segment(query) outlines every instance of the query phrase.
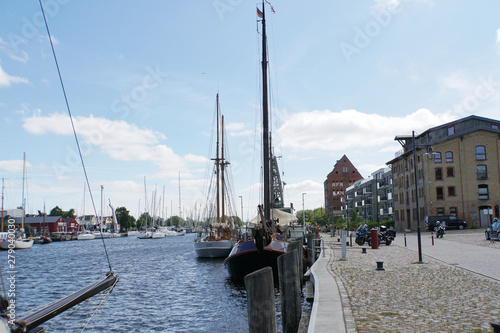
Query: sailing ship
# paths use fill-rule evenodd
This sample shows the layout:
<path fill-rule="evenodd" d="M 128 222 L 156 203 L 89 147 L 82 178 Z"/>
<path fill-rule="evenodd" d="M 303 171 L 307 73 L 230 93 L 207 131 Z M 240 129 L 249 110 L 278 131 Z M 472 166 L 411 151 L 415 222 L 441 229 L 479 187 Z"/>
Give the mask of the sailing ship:
<path fill-rule="evenodd" d="M 215 206 L 210 199 L 207 208 L 208 212 L 216 211 L 209 218 L 210 225 L 199 233 L 194 242 L 195 253 L 198 257 L 209 258 L 224 258 L 228 256 L 236 240 L 236 236 L 234 230 L 234 225 L 231 221 L 227 221 L 225 210 L 226 201 L 226 167 L 229 163 L 225 160 L 224 151 L 224 139 L 223 116 L 219 116 L 219 96 L 217 93 L 216 98 L 216 132 L 216 157 L 213 159 L 214 163 L 214 170 L 212 173 L 215 179 L 215 191 L 209 191 L 208 196 L 209 198 L 213 196 L 211 192 L 215 192 Z"/>
<path fill-rule="evenodd" d="M 243 279 L 245 275 L 268 266 L 272 267 L 274 273 L 277 277 L 277 258 L 287 252 L 288 242 L 284 237 L 288 223 L 294 219 L 293 215 L 286 211 L 283 204 L 282 184 L 279 175 L 276 160 L 271 151 L 271 141 L 269 125 L 269 115 L 267 75 L 268 66 L 267 55 L 267 44 L 265 14 L 264 1 L 262 1 L 262 12 L 257 8 L 257 14 L 261 18 L 262 30 L 262 118 L 262 126 L 263 176 L 264 180 L 263 193 L 264 203 L 258 207 L 258 224 L 252 229 L 252 236 L 250 240 L 242 239 L 235 244 L 231 252 L 224 262 L 230 276 L 235 279 Z"/>

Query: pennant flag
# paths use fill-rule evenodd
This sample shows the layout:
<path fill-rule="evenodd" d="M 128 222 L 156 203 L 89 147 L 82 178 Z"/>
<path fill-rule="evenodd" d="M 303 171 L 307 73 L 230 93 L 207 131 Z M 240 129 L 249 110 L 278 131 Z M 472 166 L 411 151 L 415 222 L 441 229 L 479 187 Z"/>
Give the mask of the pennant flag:
<path fill-rule="evenodd" d="M 266 3 L 269 4 L 270 7 L 273 14 L 275 14 L 275 11 L 273 7 L 270 3 L 269 1 L 265 0 Z"/>
<path fill-rule="evenodd" d="M 257 10 L 257 15 L 259 18 L 263 18 L 263 12 L 260 11 L 258 7 Z"/>

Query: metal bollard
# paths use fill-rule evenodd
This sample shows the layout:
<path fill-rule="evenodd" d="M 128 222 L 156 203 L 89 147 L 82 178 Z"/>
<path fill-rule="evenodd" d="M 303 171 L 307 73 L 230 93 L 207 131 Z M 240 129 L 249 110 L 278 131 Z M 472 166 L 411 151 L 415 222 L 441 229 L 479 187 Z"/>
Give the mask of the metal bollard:
<path fill-rule="evenodd" d="M 490 323 L 494 333 L 500 333 L 500 322 L 492 322 Z"/>
<path fill-rule="evenodd" d="M 352 233 L 350 233 L 350 245 L 352 248 Z"/>
<path fill-rule="evenodd" d="M 432 242 L 432 246 L 434 246 L 434 237 L 432 232 L 431 234 Z"/>
<path fill-rule="evenodd" d="M 365 254 L 367 253 L 366 248 L 362 248 L 362 253 Z"/>
<path fill-rule="evenodd" d="M 404 242 L 406 248 L 407 246 L 407 244 L 406 233 L 404 233 Z"/>
<path fill-rule="evenodd" d="M 342 249 L 342 260 L 346 260 L 346 236 L 344 235 L 342 235 L 342 241 L 341 245 Z"/>
<path fill-rule="evenodd" d="M 385 269 L 383 267 L 383 261 L 377 261 L 377 268 L 376 270 L 380 271 L 384 271 Z"/>

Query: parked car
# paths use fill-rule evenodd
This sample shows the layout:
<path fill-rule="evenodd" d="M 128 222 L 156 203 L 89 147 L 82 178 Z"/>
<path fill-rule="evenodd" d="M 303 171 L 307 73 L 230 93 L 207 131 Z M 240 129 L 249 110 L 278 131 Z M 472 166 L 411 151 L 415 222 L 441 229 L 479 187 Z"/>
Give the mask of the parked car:
<path fill-rule="evenodd" d="M 485 236 L 486 240 L 490 240 L 491 238 L 500 240 L 500 223 L 498 220 L 494 220 L 494 221 L 491 225 L 491 227 L 488 227 L 485 231 Z"/>
<path fill-rule="evenodd" d="M 437 216 L 427 216 L 425 220 L 427 230 L 434 231 L 436 230 L 436 222 L 438 221 L 443 222 L 444 220 L 446 228 L 456 228 L 461 230 L 467 227 L 467 223 L 464 220 L 456 218 L 455 216 L 449 215 L 441 215 Z"/>

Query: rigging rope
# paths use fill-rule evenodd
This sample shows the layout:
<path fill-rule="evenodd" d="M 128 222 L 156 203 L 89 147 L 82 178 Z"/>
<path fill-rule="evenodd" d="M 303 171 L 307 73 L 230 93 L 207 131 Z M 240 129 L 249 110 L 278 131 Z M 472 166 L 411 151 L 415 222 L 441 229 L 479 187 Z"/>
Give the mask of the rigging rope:
<path fill-rule="evenodd" d="M 97 215 L 97 211 L 91 189 L 87 173 L 80 146 L 69 104 L 64 84 L 62 78 L 59 66 L 54 47 L 51 36 L 42 2 L 42 0 L 39 0 L 39 2 L 44 21 L 52 51 L 60 82 L 66 105 L 66 106 L 71 123 L 73 132 L 84 173 L 85 178 L 89 191 L 89 193 L 94 210 L 96 217 Z M 110 271 L 112 271 L 111 263 L 109 257 L 104 239 L 102 236 L 102 229 L 101 232 L 101 239 L 104 247 L 105 253 Z"/>

